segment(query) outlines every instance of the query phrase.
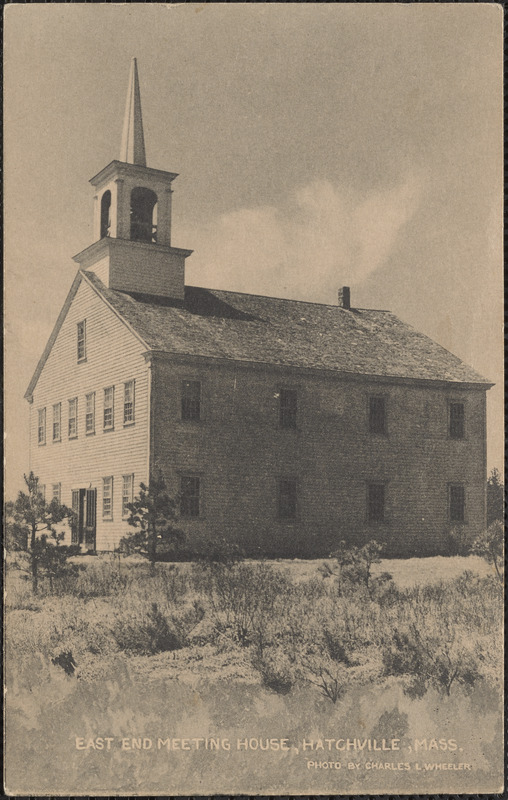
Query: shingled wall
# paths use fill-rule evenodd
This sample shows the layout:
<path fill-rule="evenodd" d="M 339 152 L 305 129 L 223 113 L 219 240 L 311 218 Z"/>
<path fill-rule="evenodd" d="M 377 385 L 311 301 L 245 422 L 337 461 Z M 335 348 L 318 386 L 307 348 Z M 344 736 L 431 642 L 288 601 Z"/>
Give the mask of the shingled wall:
<path fill-rule="evenodd" d="M 449 552 L 451 524 L 449 520 L 448 493 L 449 483 L 464 483 L 466 496 L 466 522 L 463 527 L 467 537 L 476 535 L 485 524 L 485 387 L 466 388 L 460 385 L 343 377 L 324 372 L 198 359 L 179 360 L 162 357 L 153 361 L 151 469 L 164 473 L 175 492 L 179 489 L 181 475 L 199 475 L 201 486 L 201 513 L 199 519 L 182 521 L 189 545 L 220 536 L 240 543 L 250 555 L 281 557 L 325 557 L 343 538 L 359 545 L 372 538 L 386 542 L 386 553 L 394 556 L 427 555 Z M 298 482 L 298 518 L 293 523 L 277 519 L 277 482 L 280 477 L 295 477 Z M 202 385 L 202 419 L 198 422 L 182 421 L 180 395 L 182 380 L 200 380 Z M 367 488 L 369 481 L 386 483 L 386 520 L 380 524 L 367 522 Z M 281 429 L 279 422 L 279 389 L 292 388 L 298 391 L 297 430 Z M 368 402 L 370 394 L 385 396 L 387 412 L 387 436 L 370 434 L 368 423 Z M 456 400 L 466 403 L 466 437 L 460 441 L 448 437 L 448 403 Z"/>

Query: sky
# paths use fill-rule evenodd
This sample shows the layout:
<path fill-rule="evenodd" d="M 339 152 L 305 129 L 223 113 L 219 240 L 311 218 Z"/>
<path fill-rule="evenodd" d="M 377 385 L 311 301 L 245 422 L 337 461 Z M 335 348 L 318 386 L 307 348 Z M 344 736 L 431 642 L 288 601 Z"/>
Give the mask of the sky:
<path fill-rule="evenodd" d="M 28 403 L 22 398 L 78 268 L 71 257 L 93 243 L 93 194 L 88 180 L 118 156 L 131 57 L 138 61 L 148 166 L 179 173 L 173 187 L 173 245 L 195 250 L 187 262 L 187 284 L 335 304 L 339 286 L 350 285 L 353 306 L 387 309 L 448 349 L 497 385 L 488 392 L 488 468 L 503 467 L 502 232 L 502 8 L 493 4 L 262 4 L 43 4 L 8 5 L 4 10 L 5 300 L 5 375 L 6 495 L 15 494 L 28 467 Z"/>

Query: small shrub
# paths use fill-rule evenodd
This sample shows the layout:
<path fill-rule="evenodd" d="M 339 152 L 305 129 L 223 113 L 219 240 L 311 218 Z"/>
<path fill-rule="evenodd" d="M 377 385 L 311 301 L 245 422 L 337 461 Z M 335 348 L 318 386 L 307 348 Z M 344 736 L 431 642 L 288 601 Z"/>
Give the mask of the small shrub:
<path fill-rule="evenodd" d="M 144 616 L 137 620 L 129 621 L 122 619 L 118 619 L 113 629 L 113 635 L 119 648 L 126 651 L 142 655 L 153 655 L 157 653 L 181 649 L 185 644 L 184 637 L 175 630 L 166 617 L 160 610 L 157 603 L 153 603 L 150 609 Z"/>
<path fill-rule="evenodd" d="M 308 679 L 310 683 L 318 687 L 322 695 L 328 699 L 334 704 L 345 695 L 347 687 L 347 683 L 344 678 L 344 675 L 339 666 L 329 667 L 321 663 L 307 662 L 308 675 Z"/>
<path fill-rule="evenodd" d="M 335 577 L 339 596 L 354 594 L 360 586 L 365 589 L 370 599 L 373 598 L 381 582 L 391 579 L 391 575 L 387 572 L 376 578 L 372 578 L 372 566 L 381 562 L 380 555 L 384 547 L 373 539 L 361 547 L 347 545 L 346 541 L 341 541 L 339 548 L 330 554 L 330 559 L 334 559 L 334 567 L 325 562 L 320 570 L 323 577 Z"/>
<path fill-rule="evenodd" d="M 257 654 L 253 659 L 253 666 L 258 669 L 261 675 L 263 685 L 279 694 L 288 694 L 294 686 L 296 679 L 295 668 L 288 655 L 280 648 L 269 647 L 261 655 Z"/>
<path fill-rule="evenodd" d="M 384 647 L 382 654 L 385 675 L 405 675 L 413 679 L 405 691 L 413 696 L 422 696 L 430 685 L 449 696 L 453 684 L 457 683 L 467 689 L 472 687 L 480 677 L 477 660 L 472 652 L 464 647 L 457 646 L 455 633 L 441 629 L 439 636 L 429 634 L 423 627 L 420 631 L 414 623 L 405 631 L 395 630 L 391 642 Z"/>
<path fill-rule="evenodd" d="M 254 642 L 260 651 L 264 649 L 269 621 L 276 621 L 276 609 L 282 606 L 290 587 L 288 580 L 282 574 L 265 564 L 232 563 L 227 564 L 214 562 L 209 565 L 207 570 L 208 584 L 208 595 L 212 614 L 218 629 L 230 628 L 234 636 L 241 645 L 246 646 Z"/>
<path fill-rule="evenodd" d="M 333 661 L 345 664 L 347 667 L 351 663 L 342 638 L 338 636 L 336 632 L 332 633 L 326 628 L 323 633 L 323 638 L 328 654 Z"/>
<path fill-rule="evenodd" d="M 473 553 L 483 558 L 490 564 L 494 565 L 498 579 L 503 582 L 504 537 L 504 528 L 503 523 L 499 520 L 495 520 L 474 542 L 472 548 Z"/>

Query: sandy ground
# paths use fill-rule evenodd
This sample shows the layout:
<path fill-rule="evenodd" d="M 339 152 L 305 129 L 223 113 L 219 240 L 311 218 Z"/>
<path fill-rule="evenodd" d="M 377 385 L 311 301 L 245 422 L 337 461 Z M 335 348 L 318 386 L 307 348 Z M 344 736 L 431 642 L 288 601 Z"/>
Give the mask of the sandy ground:
<path fill-rule="evenodd" d="M 454 579 L 467 570 L 480 576 L 495 575 L 495 569 L 478 556 L 457 557 L 436 556 L 435 557 L 400 559 L 384 559 L 372 569 L 373 576 L 388 571 L 399 588 L 407 588 L 420 584 L 435 584 L 442 580 Z M 285 572 L 296 582 L 302 582 L 320 576 L 319 570 L 326 559 L 277 559 L 265 561 L 265 563 Z M 71 560 L 78 564 L 95 563 L 99 560 L 113 560 L 113 556 L 109 554 L 103 554 L 96 556 L 91 555 L 79 556 Z M 145 559 L 135 556 L 123 557 L 121 563 L 134 565 L 146 563 Z M 176 566 L 183 570 L 189 569 L 192 562 L 177 562 Z M 157 569 L 169 568 L 174 565 L 161 562 Z"/>

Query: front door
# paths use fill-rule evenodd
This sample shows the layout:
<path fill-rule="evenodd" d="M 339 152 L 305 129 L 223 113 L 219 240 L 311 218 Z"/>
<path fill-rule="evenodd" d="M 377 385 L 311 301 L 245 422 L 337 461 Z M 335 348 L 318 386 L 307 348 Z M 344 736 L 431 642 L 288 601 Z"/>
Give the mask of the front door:
<path fill-rule="evenodd" d="M 72 544 L 84 545 L 85 549 L 95 551 L 96 547 L 96 513 L 97 489 L 79 489 L 72 491 L 72 509 L 75 514 L 72 527 Z"/>
<path fill-rule="evenodd" d="M 97 491 L 96 489 L 87 489 L 85 492 L 84 504 L 85 508 L 84 531 L 84 543 L 88 550 L 96 551 L 96 513 Z"/>

